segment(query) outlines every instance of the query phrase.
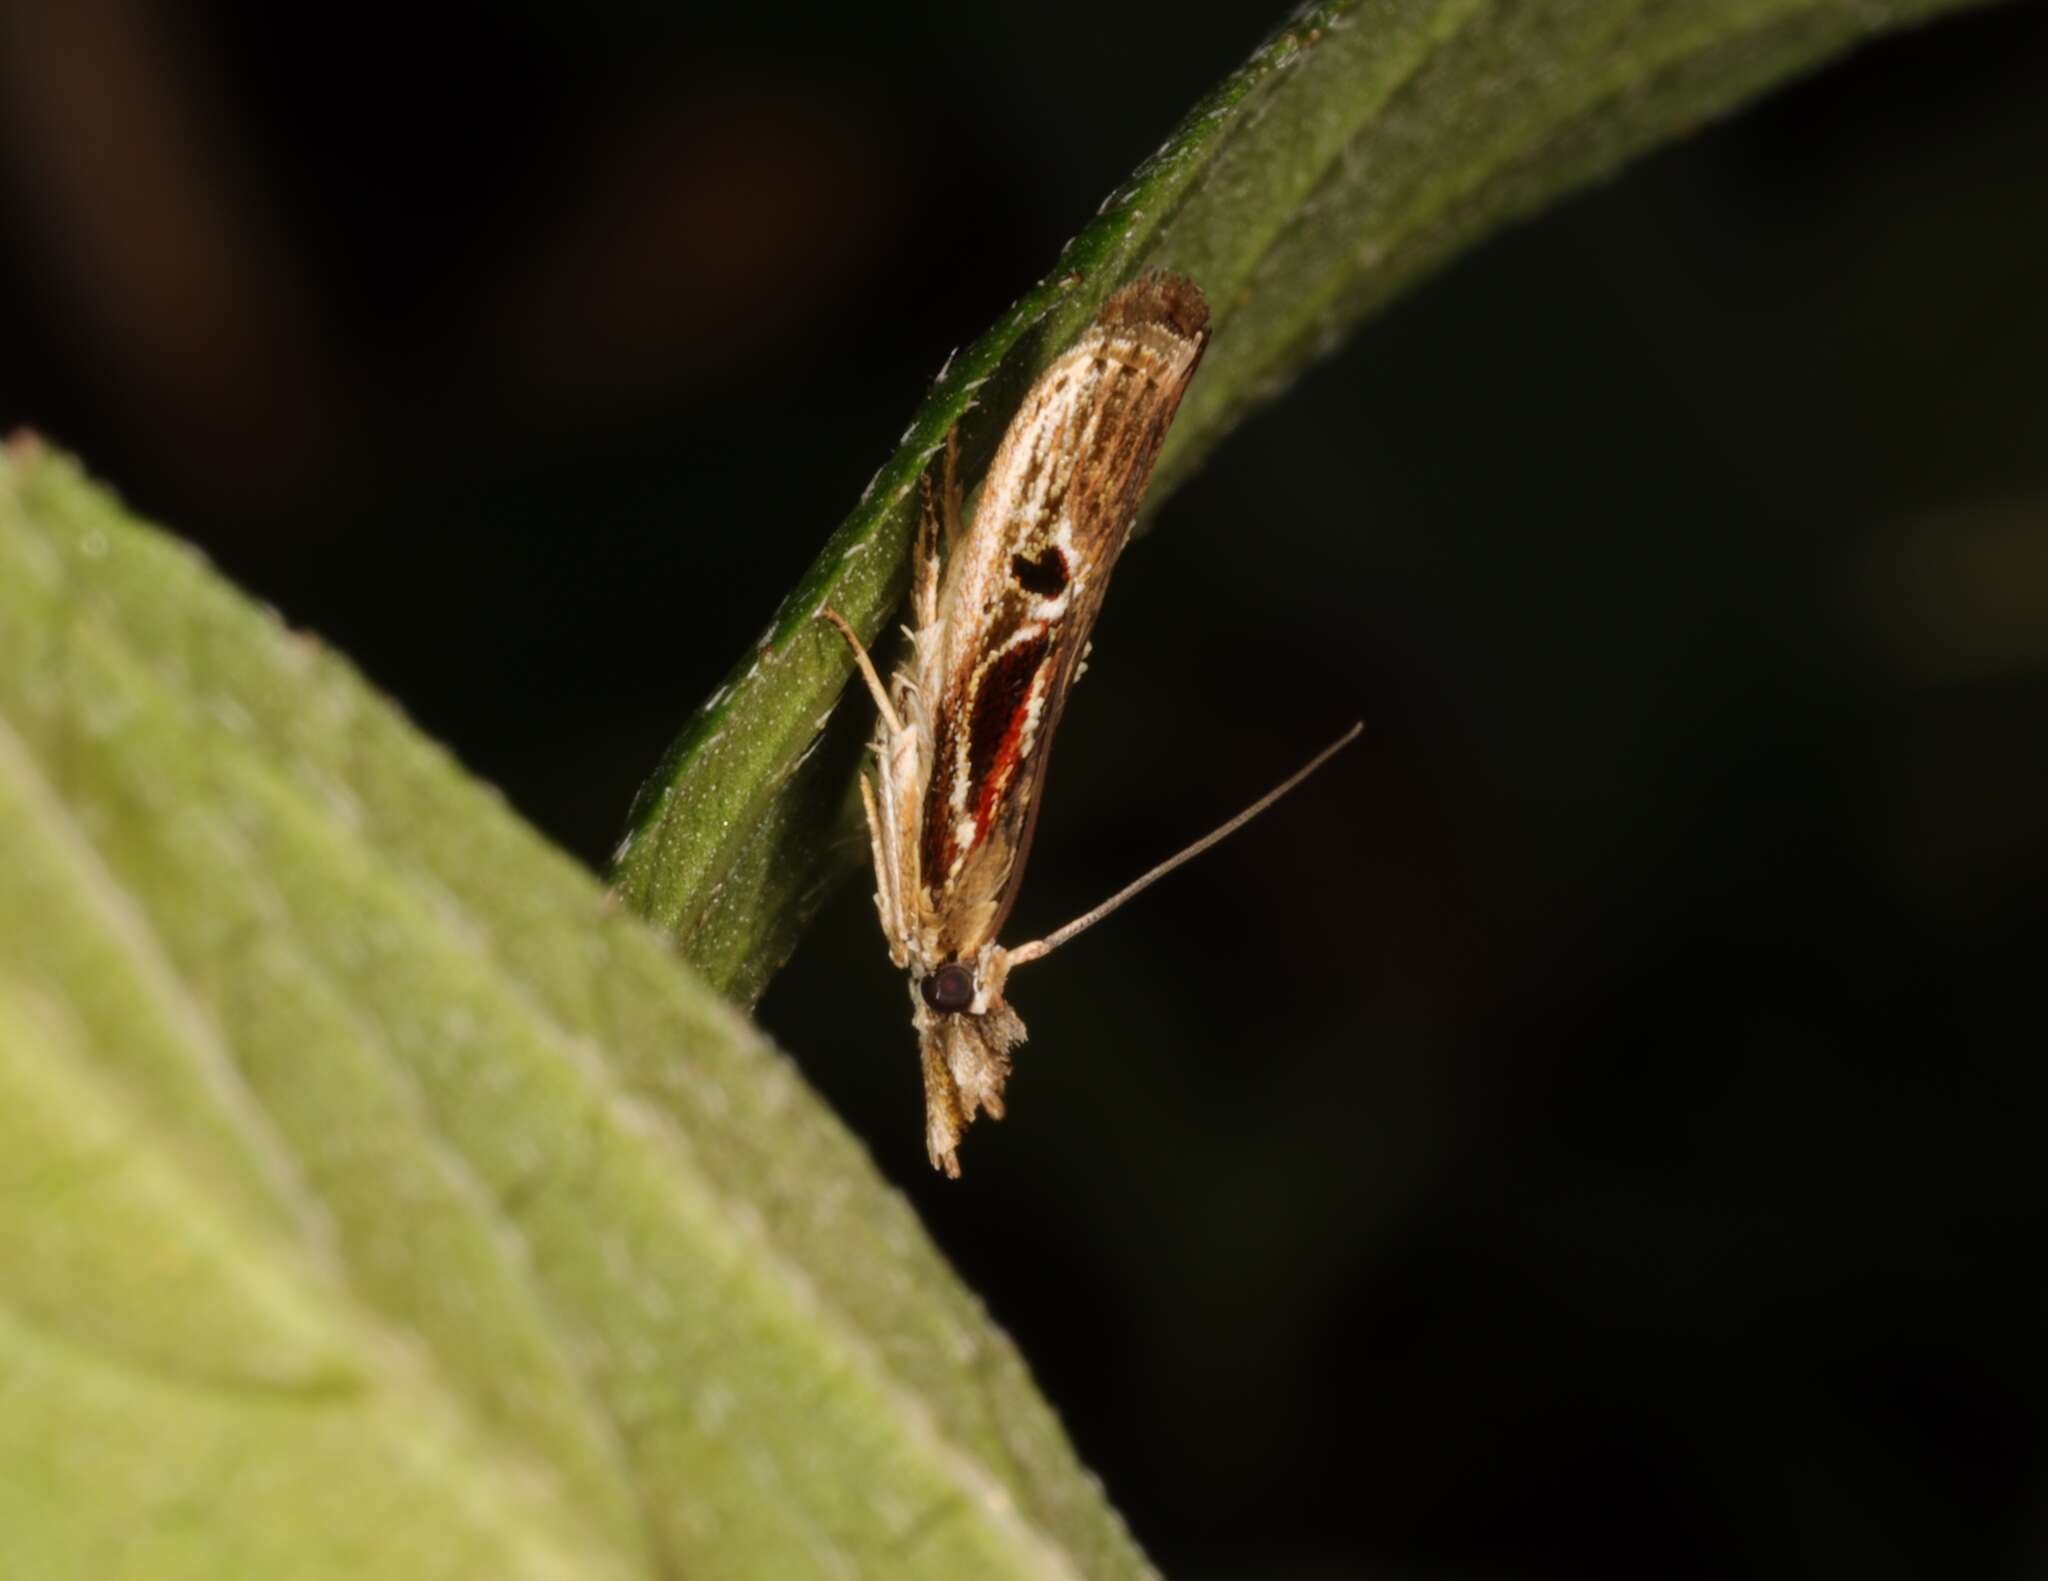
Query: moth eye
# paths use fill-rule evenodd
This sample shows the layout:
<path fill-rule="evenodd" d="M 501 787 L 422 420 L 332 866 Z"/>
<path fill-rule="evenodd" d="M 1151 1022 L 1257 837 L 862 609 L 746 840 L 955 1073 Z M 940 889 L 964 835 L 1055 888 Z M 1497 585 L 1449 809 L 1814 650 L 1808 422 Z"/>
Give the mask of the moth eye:
<path fill-rule="evenodd" d="M 967 1010 L 974 1000 L 976 988 L 973 972 L 965 965 L 953 963 L 941 967 L 922 981 L 920 989 L 926 1004 L 934 1010 L 944 1013 L 957 1013 Z"/>

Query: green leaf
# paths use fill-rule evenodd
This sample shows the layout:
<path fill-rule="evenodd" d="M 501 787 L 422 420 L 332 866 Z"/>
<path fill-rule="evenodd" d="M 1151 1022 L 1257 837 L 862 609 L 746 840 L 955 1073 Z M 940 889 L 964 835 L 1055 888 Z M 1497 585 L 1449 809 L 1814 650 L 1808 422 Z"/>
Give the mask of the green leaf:
<path fill-rule="evenodd" d="M 612 874 L 621 899 L 671 934 L 717 986 L 749 1003 L 783 962 L 819 898 L 866 857 L 855 803 L 845 794 L 852 754 L 836 747 L 803 762 L 851 671 L 841 643 L 813 618 L 829 602 L 865 634 L 876 633 L 904 594 L 916 479 L 950 427 L 960 421 L 970 477 L 1030 380 L 1116 286 L 1151 264 L 1188 272 L 1208 293 L 1217 333 L 1162 456 L 1152 495 L 1154 507 L 1250 411 L 1407 286 L 1482 236 L 1880 31 L 1918 21 L 1972 0 L 1341 0 L 1304 7 L 1191 113 L 1065 250 L 1052 272 L 937 378 L 892 454 L 743 660 L 682 732 L 637 801 Z M 834 730 L 860 735 L 864 719 Z"/>
<path fill-rule="evenodd" d="M 933 1252 L 913 1216 L 777 1053 L 576 866 L 546 846 L 318 645 L 247 605 L 185 550 L 128 520 L 67 461 L 18 441 L 0 461 L 0 1512 L 0 1572 L 48 1578 L 1138 1576 L 1151 1573 L 1073 1455 L 1014 1353 Z"/>

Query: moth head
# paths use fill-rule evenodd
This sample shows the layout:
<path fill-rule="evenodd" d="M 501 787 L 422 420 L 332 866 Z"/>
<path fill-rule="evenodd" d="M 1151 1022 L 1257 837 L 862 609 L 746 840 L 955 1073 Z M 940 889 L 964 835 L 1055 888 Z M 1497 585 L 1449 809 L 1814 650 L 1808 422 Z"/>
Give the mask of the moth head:
<path fill-rule="evenodd" d="M 951 1014 L 966 1012 L 972 1008 L 978 995 L 979 987 L 973 967 L 962 962 L 951 962 L 941 966 L 924 977 L 918 987 L 926 1005 L 936 1012 Z"/>
<path fill-rule="evenodd" d="M 991 940 L 966 959 L 945 960 L 919 975 L 913 970 L 914 993 L 925 1009 L 943 1015 L 960 1015 L 983 1018 L 995 1013 L 1008 1014 L 1003 995 L 1012 960 L 1011 954 Z"/>

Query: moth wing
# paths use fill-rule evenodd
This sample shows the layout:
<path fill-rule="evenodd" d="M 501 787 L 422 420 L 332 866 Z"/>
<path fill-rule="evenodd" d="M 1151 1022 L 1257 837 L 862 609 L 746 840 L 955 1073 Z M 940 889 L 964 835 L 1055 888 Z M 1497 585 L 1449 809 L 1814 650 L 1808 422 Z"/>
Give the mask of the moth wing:
<path fill-rule="evenodd" d="M 1198 289 L 1182 278 L 1153 273 L 1111 297 L 1090 327 L 1034 384 L 1006 432 L 983 484 L 972 527 L 954 548 L 940 589 L 937 640 L 919 658 L 919 686 L 932 708 L 932 751 L 922 810 L 919 857 L 920 901 L 934 922 L 942 958 L 967 958 L 997 934 L 1014 902 L 1036 821 L 1051 744 L 1076 668 L 1169 427 L 1207 341 L 1207 309 Z"/>

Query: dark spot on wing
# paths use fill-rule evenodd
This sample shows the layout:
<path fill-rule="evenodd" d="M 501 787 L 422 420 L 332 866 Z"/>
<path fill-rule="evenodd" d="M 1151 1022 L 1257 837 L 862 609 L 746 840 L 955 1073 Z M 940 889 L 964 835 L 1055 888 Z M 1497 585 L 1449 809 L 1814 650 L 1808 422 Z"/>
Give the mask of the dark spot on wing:
<path fill-rule="evenodd" d="M 1049 545 L 1037 556 L 1014 555 L 1011 562 L 1011 573 L 1013 581 L 1037 598 L 1053 598 L 1063 591 L 1068 584 L 1069 572 L 1064 553 L 1055 545 Z"/>

